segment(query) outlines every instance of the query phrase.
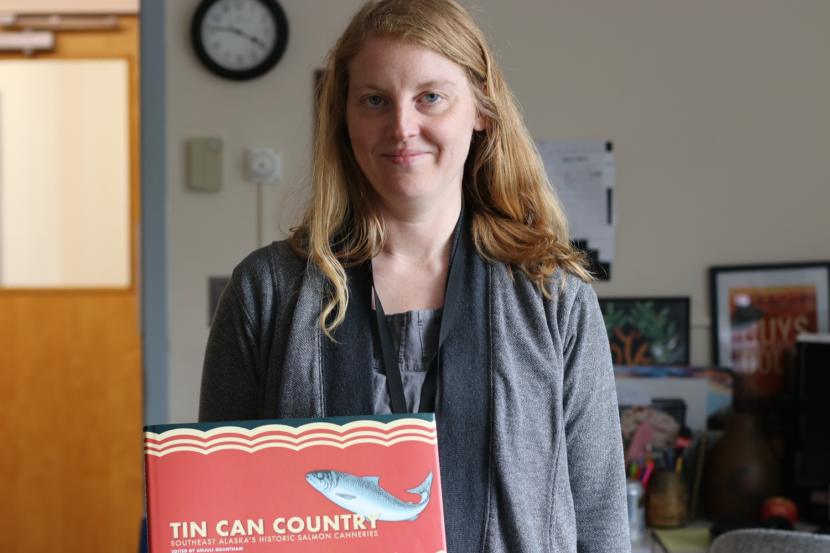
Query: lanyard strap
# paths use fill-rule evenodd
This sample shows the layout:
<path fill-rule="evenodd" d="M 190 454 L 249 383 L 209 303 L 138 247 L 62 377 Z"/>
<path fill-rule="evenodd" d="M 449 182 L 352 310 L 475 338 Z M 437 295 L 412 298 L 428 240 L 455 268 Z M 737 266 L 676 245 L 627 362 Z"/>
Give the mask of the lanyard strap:
<path fill-rule="evenodd" d="M 421 391 L 419 412 L 434 412 L 440 359 L 440 352 L 457 309 L 459 294 L 461 269 L 459 267 L 463 261 L 463 249 L 461 235 L 463 223 L 463 210 L 455 227 L 449 268 L 445 290 L 444 306 L 439 329 L 439 341 L 438 346 L 428 365 L 426 376 Z M 374 297 L 376 330 L 381 351 L 381 362 L 385 371 L 392 412 L 398 414 L 408 413 L 405 399 L 400 369 L 397 362 L 397 355 L 389 326 L 379 297 L 373 284 L 372 289 Z"/>

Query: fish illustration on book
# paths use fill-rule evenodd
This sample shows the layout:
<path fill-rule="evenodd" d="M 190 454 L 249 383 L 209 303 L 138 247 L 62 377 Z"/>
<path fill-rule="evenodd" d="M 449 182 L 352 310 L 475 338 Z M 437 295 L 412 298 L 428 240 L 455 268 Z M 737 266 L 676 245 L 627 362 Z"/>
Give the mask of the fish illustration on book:
<path fill-rule="evenodd" d="M 307 482 L 330 501 L 347 510 L 365 517 L 392 522 L 416 520 L 429 503 L 433 473 L 429 473 L 421 484 L 407 492 L 420 495 L 420 501 L 416 503 L 403 501 L 381 488 L 378 476 L 368 476 L 362 477 L 334 470 L 320 470 L 306 473 Z"/>

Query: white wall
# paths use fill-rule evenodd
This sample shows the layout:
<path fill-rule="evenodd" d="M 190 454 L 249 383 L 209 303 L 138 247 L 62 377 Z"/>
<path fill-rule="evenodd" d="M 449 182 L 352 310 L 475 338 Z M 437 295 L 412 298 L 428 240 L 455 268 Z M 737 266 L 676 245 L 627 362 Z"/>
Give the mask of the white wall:
<path fill-rule="evenodd" d="M 719 264 L 830 258 L 830 223 L 825 213 L 830 202 L 830 176 L 825 153 L 830 145 L 830 42 L 825 23 L 830 20 L 830 3 L 819 0 L 783 4 L 774 0 L 681 2 L 582 0 L 578 2 L 529 2 L 523 11 L 494 0 L 480 3 L 494 45 L 500 52 L 506 75 L 525 111 L 531 131 L 537 138 L 608 139 L 615 142 L 617 161 L 617 235 L 614 280 L 595 286 L 600 295 L 690 295 L 692 299 L 692 363 L 710 363 L 707 266 Z"/>
<path fill-rule="evenodd" d="M 714 264 L 830 259 L 830 224 L 825 213 L 830 205 L 830 175 L 826 152 L 830 151 L 830 35 L 830 2 L 809 0 L 785 3 L 774 0 L 701 0 L 695 3 L 648 0 L 517 1 L 481 0 L 467 2 L 489 36 L 535 138 L 613 140 L 617 158 L 617 239 L 613 281 L 595 286 L 600 295 L 688 295 L 692 297 L 692 363 L 709 363 L 707 268 Z M 361 1 L 282 0 L 292 28 L 288 50 L 281 64 L 262 79 L 243 84 L 222 82 L 201 69 L 189 46 L 188 23 L 197 0 L 167 2 L 168 193 L 169 204 L 170 420 L 190 420 L 195 418 L 202 356 L 207 335 L 206 276 L 226 273 L 255 245 L 255 193 L 242 179 L 241 158 L 246 146 L 274 146 L 284 153 L 285 183 L 266 191 L 266 203 L 274 208 L 264 234 L 273 238 L 282 236 L 272 221 L 294 222 L 305 194 L 299 189 L 306 174 L 310 138 L 312 72 Z M 201 195 L 184 191 L 184 139 L 204 135 L 217 135 L 225 140 L 226 182 L 221 194 Z"/>
<path fill-rule="evenodd" d="M 361 2 L 357 0 L 320 1 L 285 0 L 281 2 L 289 21 L 289 43 L 284 57 L 272 71 L 257 80 L 241 83 L 225 81 L 204 70 L 190 47 L 189 24 L 198 0 L 171 0 L 166 3 L 167 62 L 168 228 L 168 308 L 170 319 L 170 421 L 194 420 L 197 410 L 201 366 L 207 334 L 207 278 L 211 275 L 229 275 L 235 264 L 256 247 L 256 190 L 244 180 L 242 161 L 246 148 L 260 146 L 277 148 L 283 155 L 283 184 L 264 189 L 264 242 L 284 237 L 289 227 L 297 222 L 305 195 L 300 186 L 307 172 L 311 140 L 313 71 L 321 66 L 324 56 Z M 185 188 L 185 140 L 201 136 L 218 136 L 224 140 L 224 186 L 219 194 L 192 193 Z"/>

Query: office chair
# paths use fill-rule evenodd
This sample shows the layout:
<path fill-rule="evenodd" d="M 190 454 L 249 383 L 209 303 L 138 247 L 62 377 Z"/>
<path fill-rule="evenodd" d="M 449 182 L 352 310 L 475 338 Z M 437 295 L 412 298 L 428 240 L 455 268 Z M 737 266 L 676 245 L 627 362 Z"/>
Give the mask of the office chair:
<path fill-rule="evenodd" d="M 724 533 L 714 540 L 710 546 L 709 553 L 830 553 L 830 535 L 823 535 L 794 531 L 766 529 L 741 529 Z"/>

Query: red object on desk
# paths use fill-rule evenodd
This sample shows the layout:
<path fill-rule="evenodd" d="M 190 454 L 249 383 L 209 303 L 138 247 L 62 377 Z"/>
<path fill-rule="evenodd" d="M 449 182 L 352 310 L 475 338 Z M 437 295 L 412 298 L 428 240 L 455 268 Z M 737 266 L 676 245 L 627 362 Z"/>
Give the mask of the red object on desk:
<path fill-rule="evenodd" d="M 775 496 L 767 499 L 763 502 L 761 510 L 761 520 L 766 521 L 776 518 L 788 521 L 793 528 L 798 520 L 798 512 L 796 504 L 790 499 L 783 497 Z"/>

